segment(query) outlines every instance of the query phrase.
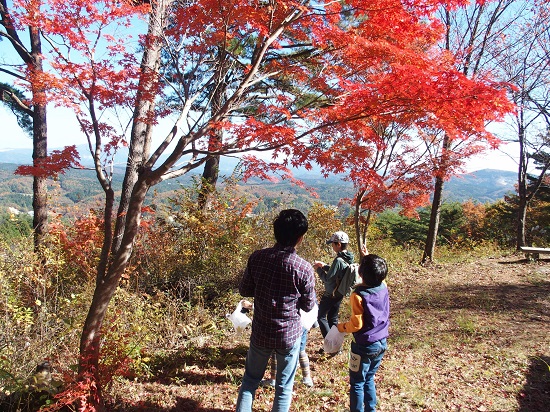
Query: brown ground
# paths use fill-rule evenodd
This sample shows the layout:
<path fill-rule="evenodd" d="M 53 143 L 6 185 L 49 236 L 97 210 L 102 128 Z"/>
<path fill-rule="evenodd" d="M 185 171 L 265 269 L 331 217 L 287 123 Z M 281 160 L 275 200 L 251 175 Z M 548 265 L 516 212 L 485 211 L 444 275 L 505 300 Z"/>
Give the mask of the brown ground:
<path fill-rule="evenodd" d="M 505 257 L 473 259 L 469 262 L 449 263 L 422 267 L 412 264 L 402 269 L 394 268 L 388 280 L 392 305 L 392 324 L 389 350 L 377 375 L 377 386 L 381 411 L 550 411 L 550 280 L 550 258 L 529 263 L 520 254 Z M 199 411 L 204 412 L 233 411 L 246 355 L 248 332 L 240 336 L 228 331 L 218 336 L 206 336 L 202 343 L 173 354 L 166 355 L 152 367 L 149 380 L 118 381 L 110 392 L 116 394 L 111 410 L 130 411 Z M 315 385 L 311 390 L 302 386 L 298 375 L 291 411 L 312 412 L 317 411 L 344 412 L 348 406 L 347 385 L 347 337 L 343 354 L 330 358 L 316 352 L 322 345 L 318 328 L 309 333 L 308 347 Z M 254 411 L 270 411 L 273 389 L 258 389 Z M 345 318 L 347 309 L 343 308 L 340 318 Z"/>

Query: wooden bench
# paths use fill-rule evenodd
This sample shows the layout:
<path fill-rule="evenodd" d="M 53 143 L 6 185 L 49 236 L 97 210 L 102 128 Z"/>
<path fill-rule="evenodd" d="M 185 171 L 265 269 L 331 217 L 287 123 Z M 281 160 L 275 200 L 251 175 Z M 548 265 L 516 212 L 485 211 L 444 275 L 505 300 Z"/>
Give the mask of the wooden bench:
<path fill-rule="evenodd" d="M 528 259 L 531 255 L 534 259 L 538 259 L 540 254 L 550 254 L 550 248 L 530 247 L 524 246 L 520 246 L 520 250 L 525 253 Z"/>

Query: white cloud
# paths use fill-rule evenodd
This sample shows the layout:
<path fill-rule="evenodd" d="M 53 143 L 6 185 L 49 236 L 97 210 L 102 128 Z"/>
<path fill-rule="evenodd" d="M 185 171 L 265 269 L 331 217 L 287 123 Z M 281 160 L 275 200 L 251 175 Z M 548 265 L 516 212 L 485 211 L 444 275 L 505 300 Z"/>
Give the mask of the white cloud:
<path fill-rule="evenodd" d="M 486 169 L 496 169 L 501 170 L 516 171 L 518 170 L 518 166 L 516 158 L 520 150 L 516 148 L 517 144 L 510 143 L 498 150 L 489 150 L 483 154 L 473 157 L 467 162 L 466 167 L 467 171 L 470 172 Z"/>

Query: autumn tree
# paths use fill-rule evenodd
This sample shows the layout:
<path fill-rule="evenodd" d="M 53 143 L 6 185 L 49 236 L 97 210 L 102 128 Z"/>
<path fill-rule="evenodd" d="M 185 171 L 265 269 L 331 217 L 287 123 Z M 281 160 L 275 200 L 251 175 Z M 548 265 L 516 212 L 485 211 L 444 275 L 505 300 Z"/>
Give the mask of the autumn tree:
<path fill-rule="evenodd" d="M 506 139 L 516 142 L 519 148 L 518 159 L 518 180 L 517 184 L 518 204 L 516 223 L 516 249 L 526 245 L 526 225 L 528 208 L 542 184 L 550 168 L 550 141 L 548 135 L 550 128 L 550 104 L 549 89 L 547 80 L 550 75 L 550 59 L 548 58 L 550 50 L 550 25 L 548 4 L 543 2 L 536 8 L 530 9 L 511 28 L 504 40 L 506 51 L 498 55 L 498 73 L 510 83 L 510 98 L 518 107 L 511 123 L 513 137 Z"/>
<path fill-rule="evenodd" d="M 514 242 L 515 237 L 514 230 L 515 226 L 514 221 L 514 217 L 517 216 L 517 207 L 507 195 L 505 198 L 487 206 L 486 209 L 482 227 L 485 239 L 492 240 L 505 247 L 511 246 Z"/>
<path fill-rule="evenodd" d="M 444 5 L 440 8 L 439 14 L 445 26 L 445 33 L 440 46 L 454 56 L 457 70 L 468 78 L 489 83 L 500 80 L 490 74 L 495 65 L 495 59 L 504 49 L 501 39 L 507 26 L 515 19 L 520 11 L 515 5 L 516 0 L 496 0 L 492 1 L 478 1 L 455 8 Z M 461 167 L 466 159 L 483 151 L 488 147 L 497 148 L 501 141 L 494 135 L 473 133 L 472 134 L 452 135 L 442 130 L 437 130 L 432 133 L 431 147 L 437 150 L 433 152 L 434 188 L 432 200 L 431 215 L 422 261 L 427 262 L 433 259 L 435 250 L 444 183 L 454 174 L 462 170 Z M 505 110 L 512 110 L 509 106 Z M 471 116 L 475 116 L 473 111 Z"/>
<path fill-rule="evenodd" d="M 410 216 L 416 214 L 416 209 L 427 204 L 429 200 L 428 196 L 431 189 L 430 169 L 425 149 L 420 139 L 413 139 L 414 131 L 412 127 L 406 127 L 395 122 L 389 125 L 380 124 L 371 126 L 372 140 L 370 147 L 366 148 L 371 154 L 359 163 L 353 166 L 347 178 L 353 182 L 356 189 L 355 198 L 351 201 L 354 206 L 353 221 L 359 255 L 366 245 L 367 233 L 374 215 L 388 209 L 399 208 L 402 214 Z"/>
<path fill-rule="evenodd" d="M 485 144 L 495 145 L 498 140 L 485 128 L 488 122 L 502 119 L 511 106 L 505 97 L 504 87 L 487 77 L 468 76 L 467 72 L 456 70 L 460 63 L 455 56 L 449 54 L 449 47 L 439 51 L 434 47 L 438 39 L 445 39 L 448 27 L 441 25 L 439 20 L 432 18 L 432 24 L 421 35 L 414 31 L 395 33 L 382 24 L 378 25 L 376 19 L 368 19 L 368 25 L 357 24 L 357 33 L 368 32 L 368 39 L 377 45 L 375 49 L 367 46 L 358 53 L 368 67 L 379 67 L 372 60 L 382 54 L 393 63 L 368 73 L 352 69 L 353 63 L 343 58 L 339 64 L 344 68 L 349 63 L 350 73 L 346 80 L 363 93 L 360 100 L 353 92 L 344 102 L 348 118 L 333 122 L 329 162 L 326 153 L 320 155 L 324 169 L 330 173 L 346 173 L 357 189 L 354 218 L 358 245 L 363 244 L 371 214 L 389 207 L 401 207 L 404 213 L 414 213 L 414 209 L 427 201 L 427 193 L 432 184 L 428 170 L 436 177 L 436 189 L 439 175 L 441 183 L 469 157 L 479 152 Z M 409 27 L 414 27 L 417 16 L 393 11 L 392 21 L 400 21 Z M 366 85 L 385 97 L 377 100 L 377 106 L 370 104 L 361 85 Z M 448 10 L 455 10 L 457 5 L 448 3 Z M 442 151 L 442 135 L 448 140 Z M 325 141 L 321 149 L 328 149 Z M 439 164 L 443 158 L 445 166 Z"/>
<path fill-rule="evenodd" d="M 483 226 L 487 211 L 486 205 L 475 203 L 470 199 L 462 204 L 462 210 L 465 220 L 462 230 L 467 240 L 472 243 L 482 241 L 487 239 L 486 235 L 483 230 Z"/>
<path fill-rule="evenodd" d="M 80 408 L 102 409 L 99 364 L 103 323 L 110 301 L 129 262 L 140 227 L 146 193 L 161 181 L 186 174 L 218 156 L 240 154 L 246 167 L 245 177 L 271 178 L 273 172 L 292 180 L 288 166 L 320 164 L 324 174 L 354 172 L 358 176 L 376 153 L 371 147 L 389 143 L 376 136 L 374 126 L 396 123 L 420 131 L 431 129 L 443 130 L 452 136 L 477 133 L 484 136 L 485 121 L 503 115 L 505 96 L 490 83 L 470 79 L 455 70 L 453 60 L 433 47 L 443 28 L 433 14 L 440 2 L 379 0 L 367 4 L 362 0 L 335 2 L 233 0 L 226 2 L 199 0 L 184 2 L 161 0 L 143 4 L 105 1 L 51 0 L 43 13 L 20 13 L 23 24 L 39 25 L 50 47 L 51 86 L 58 103 L 73 108 L 88 141 L 97 177 L 105 193 L 103 224 L 104 237 L 93 296 L 81 335 L 79 369 L 83 387 L 89 392 Z M 121 144 L 128 144 L 129 152 L 118 204 L 112 177 L 112 156 Z M 160 143 L 154 145 L 153 132 L 160 120 L 174 125 Z M 360 182 L 370 189 L 380 181 L 376 173 L 365 173 Z M 165 56 L 173 59 L 171 70 L 160 70 Z M 131 47 L 137 30 L 142 30 L 138 47 Z M 259 152 L 271 153 L 270 162 L 253 155 Z M 129 111 L 129 124 L 119 115 L 124 108 Z M 399 149 L 407 150 L 407 141 L 400 141 Z M 215 97 L 214 90 L 224 91 L 222 97 Z M 395 160 L 396 170 L 400 168 L 400 160 Z"/>

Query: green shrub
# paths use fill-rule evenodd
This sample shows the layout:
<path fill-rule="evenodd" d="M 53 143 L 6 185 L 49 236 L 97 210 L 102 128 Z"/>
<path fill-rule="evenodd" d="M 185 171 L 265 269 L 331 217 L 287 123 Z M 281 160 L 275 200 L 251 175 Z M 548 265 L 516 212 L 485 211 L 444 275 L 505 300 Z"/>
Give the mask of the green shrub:
<path fill-rule="evenodd" d="M 41 265 L 34 254 L 32 239 L 25 238 L 11 243 L 9 247 L 3 241 L 0 247 L 3 251 L 0 258 L 0 294 L 2 302 L 0 306 L 0 349 L 0 391 L 7 394 L 19 389 L 25 384 L 34 371 L 37 365 L 48 359 L 56 369 L 69 369 L 69 364 L 75 361 L 78 349 L 78 341 L 81 331 L 80 326 L 87 311 L 91 290 L 74 290 L 59 282 L 60 267 L 49 260 L 45 266 Z"/>
<path fill-rule="evenodd" d="M 10 242 L 22 238 L 28 237 L 32 235 L 32 217 L 27 214 L 4 214 L 0 216 L 0 238 Z"/>

